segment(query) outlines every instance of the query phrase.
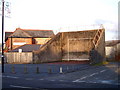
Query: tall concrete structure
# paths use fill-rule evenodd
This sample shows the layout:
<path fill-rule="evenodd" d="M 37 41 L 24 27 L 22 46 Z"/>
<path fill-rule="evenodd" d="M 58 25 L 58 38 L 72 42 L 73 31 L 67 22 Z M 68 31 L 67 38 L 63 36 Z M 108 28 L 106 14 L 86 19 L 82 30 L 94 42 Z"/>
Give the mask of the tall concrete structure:
<path fill-rule="evenodd" d="M 39 49 L 39 50 L 32 52 L 34 53 L 33 57 L 34 61 L 34 63 L 48 62 L 59 61 L 65 60 L 66 61 L 76 60 L 77 61 L 89 61 L 90 63 L 94 63 L 103 62 L 101 61 L 105 60 L 105 30 L 102 26 L 102 28 L 93 30 L 81 31 L 65 32 L 60 32 L 56 35 Z"/>

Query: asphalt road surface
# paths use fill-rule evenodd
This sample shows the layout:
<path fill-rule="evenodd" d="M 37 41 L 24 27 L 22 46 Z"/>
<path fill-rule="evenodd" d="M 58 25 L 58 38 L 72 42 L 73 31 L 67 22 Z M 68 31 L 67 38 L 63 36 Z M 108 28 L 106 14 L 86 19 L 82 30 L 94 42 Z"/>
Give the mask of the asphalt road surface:
<path fill-rule="evenodd" d="M 5 67 L 5 72 L 2 76 L 1 74 L 2 80 L 2 88 L 23 88 L 30 89 L 49 88 L 118 88 L 120 84 L 119 77 L 120 68 L 119 67 L 120 63 L 109 63 L 109 64 L 101 66 L 93 66 L 86 64 L 16 64 L 13 66 L 10 64 L 6 64 Z"/>

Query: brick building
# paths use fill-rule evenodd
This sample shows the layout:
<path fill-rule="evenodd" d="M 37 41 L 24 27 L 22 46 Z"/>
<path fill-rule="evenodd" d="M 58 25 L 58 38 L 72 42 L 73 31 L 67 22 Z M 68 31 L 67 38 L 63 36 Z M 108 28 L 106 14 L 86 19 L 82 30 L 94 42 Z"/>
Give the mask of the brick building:
<path fill-rule="evenodd" d="M 52 30 L 41 30 L 27 29 L 15 28 L 17 29 L 13 32 L 5 32 L 5 49 L 6 51 L 10 51 L 19 47 L 26 44 L 38 44 L 42 45 L 46 43 L 47 41 L 51 39 L 52 36 L 54 36 L 54 34 Z"/>

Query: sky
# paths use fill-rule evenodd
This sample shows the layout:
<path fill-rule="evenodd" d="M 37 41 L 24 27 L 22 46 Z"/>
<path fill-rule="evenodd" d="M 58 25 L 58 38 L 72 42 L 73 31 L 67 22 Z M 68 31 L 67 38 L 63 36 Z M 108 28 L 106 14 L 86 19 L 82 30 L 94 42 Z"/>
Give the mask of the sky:
<path fill-rule="evenodd" d="M 117 34 L 118 28 L 118 4 L 119 0 L 5 0 L 5 2 L 10 2 L 10 9 L 11 13 L 7 15 L 11 17 L 5 17 L 4 30 L 5 31 L 13 32 L 15 29 L 19 27 L 25 29 L 40 29 L 44 30 L 45 29 L 52 30 L 56 33 L 60 31 L 69 31 L 70 28 L 73 28 L 73 30 L 80 30 L 79 28 L 88 26 L 89 25 L 91 26 L 96 25 L 103 24 L 105 28 L 106 32 L 105 33 L 105 39 L 106 41 L 109 40 L 117 39 L 118 33 Z M 2 19 L 0 19 L 0 27 L 2 27 Z M 0 37 L 1 35 L 1 29 L 3 28 L 0 28 Z M 1 14 L 0 17 L 2 18 Z M 1 38 L 0 41 L 1 43 Z"/>

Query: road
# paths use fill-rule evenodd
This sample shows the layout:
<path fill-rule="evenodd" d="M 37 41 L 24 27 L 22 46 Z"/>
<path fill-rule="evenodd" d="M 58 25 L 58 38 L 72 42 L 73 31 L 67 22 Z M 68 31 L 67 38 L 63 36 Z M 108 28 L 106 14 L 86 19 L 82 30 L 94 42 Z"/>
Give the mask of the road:
<path fill-rule="evenodd" d="M 30 64 L 24 65 L 26 64 L 14 65 L 15 69 L 15 74 L 14 72 L 13 74 L 14 70 L 12 72 L 11 67 L 13 65 L 9 64 L 6 64 L 5 67 L 5 72 L 2 76 L 3 82 L 3 87 L 1 88 L 22 88 L 31 89 L 48 88 L 118 88 L 120 84 L 120 81 L 118 80 L 120 68 L 119 67 L 120 63 L 109 63 L 108 65 L 98 66 L 93 66 L 86 64 L 60 64 L 62 65 L 56 64 Z M 40 67 L 39 68 L 38 73 L 36 73 L 36 66 Z M 25 70 L 24 66 L 27 66 L 27 69 Z M 62 69 L 62 71 L 60 71 L 60 66 Z"/>

